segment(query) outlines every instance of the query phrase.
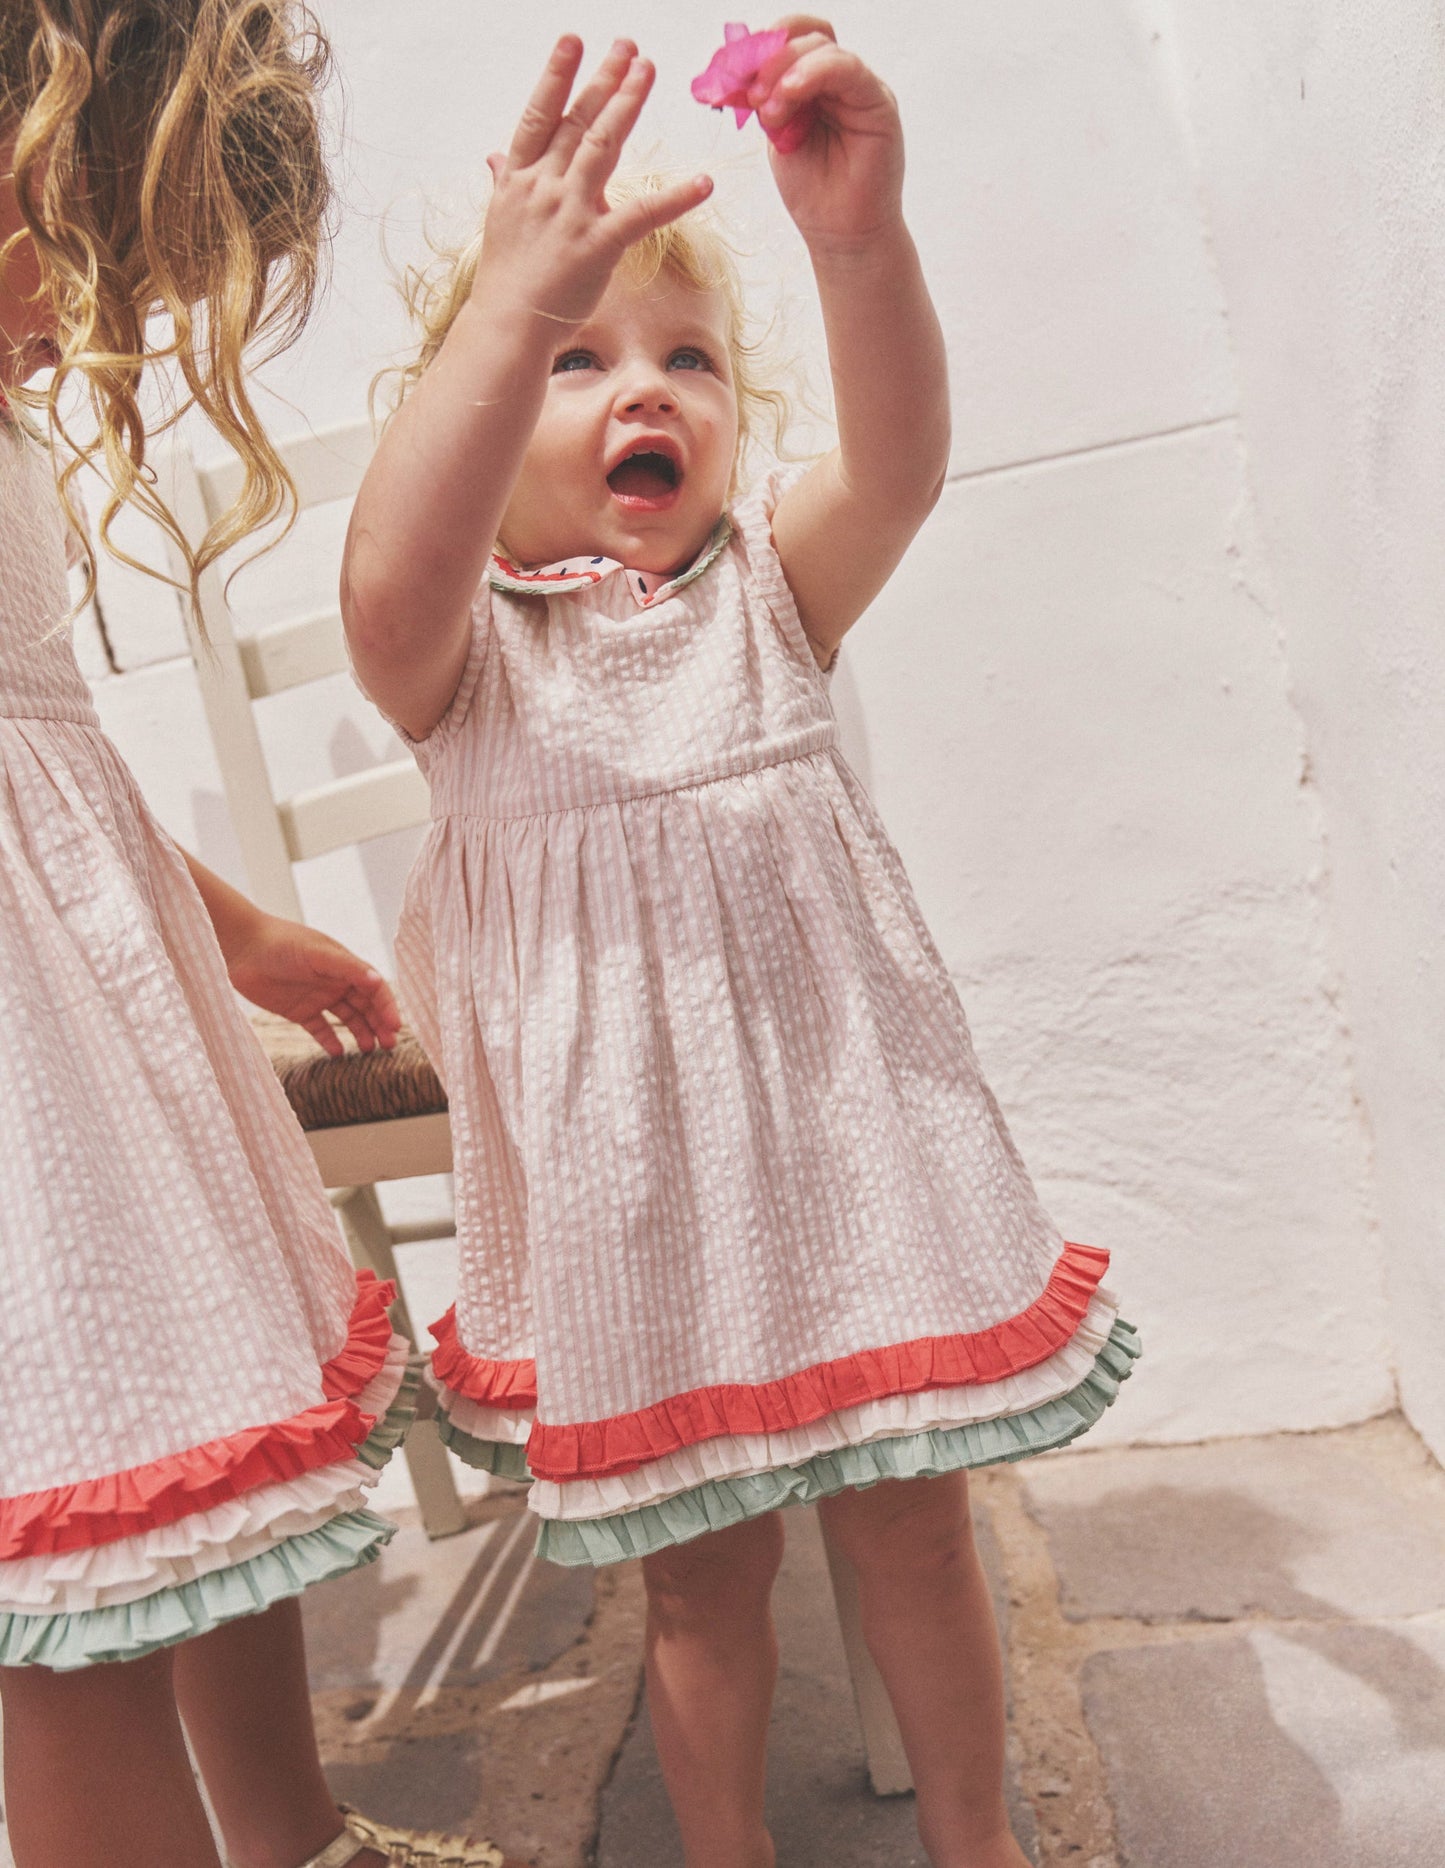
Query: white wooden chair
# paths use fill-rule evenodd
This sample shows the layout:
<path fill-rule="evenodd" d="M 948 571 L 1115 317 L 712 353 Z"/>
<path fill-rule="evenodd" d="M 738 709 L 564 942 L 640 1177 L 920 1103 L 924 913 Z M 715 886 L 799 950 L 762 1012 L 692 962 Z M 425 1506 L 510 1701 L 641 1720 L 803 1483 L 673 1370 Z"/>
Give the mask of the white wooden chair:
<path fill-rule="evenodd" d="M 344 670 L 347 665 L 339 610 L 331 609 L 237 638 L 222 571 L 214 566 L 201 579 L 200 600 L 206 639 L 203 643 L 187 603 L 187 628 L 203 704 L 252 897 L 268 912 L 303 919 L 293 863 L 423 822 L 428 816 L 428 787 L 409 756 L 286 799 L 276 798 L 253 716 L 252 702 Z M 449 1221 L 388 1227 L 375 1191 L 378 1182 L 450 1172 L 453 1157 L 445 1101 L 436 1085 L 422 1113 L 312 1126 L 304 1107 L 297 1110 L 357 1264 L 394 1280 L 396 1244 L 448 1234 Z M 289 445 L 284 451 L 304 509 L 354 495 L 372 447 L 370 425 L 360 424 Z M 240 467 L 234 460 L 199 469 L 183 446 L 175 446 L 163 462 L 164 493 L 188 539 L 197 542 L 239 489 Z M 444 1448 L 429 1420 L 415 1425 L 403 1448 L 425 1527 L 433 1538 L 461 1530 L 465 1519 Z M 278 1021 L 257 1020 L 258 1031 L 273 1051 Z M 398 1327 L 415 1336 L 403 1301 L 393 1311 Z"/>
<path fill-rule="evenodd" d="M 200 582 L 208 647 L 187 620 L 200 688 L 252 895 L 270 911 L 301 918 L 293 863 L 424 821 L 429 811 L 425 781 L 407 757 L 284 800 L 275 798 L 252 712 L 252 702 L 347 668 L 340 614 L 335 607 L 237 639 L 221 572 L 213 567 Z M 308 1129 L 308 1139 L 342 1219 L 356 1262 L 394 1278 L 393 1245 L 447 1231 L 446 1225 L 387 1228 L 375 1192 L 375 1182 L 450 1170 L 451 1148 L 446 1114 L 441 1112 Z M 829 1568 L 873 1786 L 878 1795 L 901 1793 L 913 1787 L 886 1691 L 862 1637 L 855 1577 L 847 1558 L 825 1538 Z M 353 496 L 374 446 L 370 424 L 358 422 L 283 446 L 303 509 Z M 200 470 L 179 446 L 169 457 L 163 489 L 188 538 L 198 539 L 240 490 L 240 464 L 230 461 Z M 405 1446 L 426 1527 L 433 1537 L 461 1527 L 461 1512 L 443 1450 L 428 1421 L 414 1428 Z"/>

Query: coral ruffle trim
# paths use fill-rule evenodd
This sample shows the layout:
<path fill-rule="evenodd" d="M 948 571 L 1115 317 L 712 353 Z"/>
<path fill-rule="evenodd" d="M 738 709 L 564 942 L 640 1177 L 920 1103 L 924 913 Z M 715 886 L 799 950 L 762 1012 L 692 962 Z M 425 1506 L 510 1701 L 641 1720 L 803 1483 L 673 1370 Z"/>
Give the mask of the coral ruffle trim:
<path fill-rule="evenodd" d="M 394 1298 L 394 1287 L 367 1272 L 360 1274 L 346 1342 L 322 1370 L 322 1387 L 329 1399 L 285 1420 L 249 1428 L 118 1473 L 0 1499 L 0 1560 L 75 1550 L 132 1536 L 207 1509 L 261 1486 L 288 1480 L 336 1462 L 354 1459 L 376 1422 L 349 1398 L 363 1390 L 384 1364 L 392 1332 L 385 1311 Z"/>
<path fill-rule="evenodd" d="M 536 1366 L 533 1358 L 504 1361 L 470 1355 L 459 1342 L 454 1305 L 428 1330 L 438 1344 L 431 1357 L 432 1372 L 446 1389 L 492 1406 L 518 1410 L 534 1407 L 537 1399 Z"/>
<path fill-rule="evenodd" d="M 381 1280 L 371 1270 L 357 1272 L 357 1294 L 348 1326 L 347 1338 L 340 1352 L 322 1367 L 322 1388 L 327 1400 L 356 1397 L 373 1381 L 385 1365 L 394 1335 L 388 1309 L 396 1300 L 396 1284 Z"/>
<path fill-rule="evenodd" d="M 834 1412 L 893 1395 L 996 1382 L 1046 1360 L 1072 1338 L 1109 1263 L 1109 1253 L 1098 1248 L 1067 1243 L 1042 1293 L 1026 1310 L 978 1332 L 931 1337 L 854 1353 L 760 1385 L 722 1384 L 672 1396 L 635 1412 L 585 1423 L 533 1422 L 525 1459 L 534 1476 L 556 1482 L 623 1474 L 683 1447 L 719 1436 L 775 1433 L 807 1424 Z M 431 1331 L 440 1344 L 432 1359 L 435 1373 L 448 1389 L 489 1405 L 520 1408 L 536 1404 L 535 1366 L 531 1361 L 495 1362 L 467 1354 L 457 1339 L 454 1315 L 449 1312 Z"/>

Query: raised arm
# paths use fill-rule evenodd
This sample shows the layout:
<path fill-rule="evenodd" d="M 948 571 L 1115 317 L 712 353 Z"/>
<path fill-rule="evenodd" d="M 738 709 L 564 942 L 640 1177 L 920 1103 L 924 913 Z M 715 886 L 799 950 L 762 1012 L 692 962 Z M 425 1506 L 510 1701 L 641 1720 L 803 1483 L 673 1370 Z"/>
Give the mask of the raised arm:
<path fill-rule="evenodd" d="M 582 55 L 582 42 L 569 34 L 556 45 L 506 154 L 489 158 L 494 184 L 474 285 L 433 363 L 388 426 L 356 501 L 343 560 L 341 602 L 353 663 L 366 690 L 413 735 L 423 737 L 440 717 L 454 693 L 468 653 L 471 607 L 537 418 L 554 356 L 597 305 L 626 246 L 700 203 L 712 187 L 700 177 L 613 210 L 602 193 L 653 83 L 654 72 L 629 40 L 619 40 L 568 108 Z"/>
<path fill-rule="evenodd" d="M 945 349 L 939 324 L 902 211 L 903 144 L 896 102 L 886 86 L 854 55 L 836 45 L 830 25 L 813 17 L 794 16 L 779 23 L 790 31 L 790 42 L 764 66 L 751 96 L 765 124 L 775 129 L 806 107 L 813 111 L 812 129 L 797 150 L 770 154 L 778 189 L 808 248 L 820 296 L 836 405 L 838 445 L 784 495 L 774 516 L 773 538 L 806 629 L 823 663 L 886 581 L 942 489 L 949 456 L 950 420 Z"/>

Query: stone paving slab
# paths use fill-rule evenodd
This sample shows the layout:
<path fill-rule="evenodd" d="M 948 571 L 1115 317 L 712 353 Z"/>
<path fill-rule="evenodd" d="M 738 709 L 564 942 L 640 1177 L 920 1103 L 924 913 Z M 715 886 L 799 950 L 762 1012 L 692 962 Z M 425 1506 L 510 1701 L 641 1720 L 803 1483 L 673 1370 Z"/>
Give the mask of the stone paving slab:
<path fill-rule="evenodd" d="M 912 1795 L 878 1799 L 868 1785 L 861 1741 L 816 1514 L 795 1509 L 784 1512 L 788 1546 L 773 1600 L 781 1653 L 779 1681 L 769 1744 L 768 1818 L 781 1862 L 795 1868 L 925 1868 L 928 1861 L 917 1839 Z M 681 1868 L 682 1857 L 644 1707 L 628 1737 L 604 1796 L 596 1868 Z M 1030 1850 L 1033 1845 L 1033 1814 L 1010 1775 L 1010 1802 L 1017 1832 Z M 996 1551 L 980 1513 L 980 1546 L 994 1583 L 997 1612 L 1007 1614 Z"/>
<path fill-rule="evenodd" d="M 311 1681 L 316 1691 L 352 1690 L 358 1701 L 407 1688 L 419 1692 L 471 1686 L 520 1671 L 543 1670 L 584 1633 L 593 1612 L 595 1572 L 539 1562 L 532 1553 L 536 1524 L 515 1497 L 472 1507 L 473 1524 L 465 1532 L 431 1542 L 415 1521 L 403 1525 L 375 1562 L 307 1594 L 303 1601 Z"/>
<path fill-rule="evenodd" d="M 471 1505 L 473 1525 L 458 1536 L 430 1543 L 416 1525 L 403 1528 L 375 1565 L 310 1593 L 305 1607 L 318 1730 L 328 1775 L 337 1796 L 388 1820 L 422 1828 L 444 1826 L 490 1836 L 537 1868 L 587 1868 L 596 1826 L 599 1795 L 635 1707 L 640 1681 L 642 1601 L 636 1565 L 599 1572 L 562 1569 L 533 1557 L 535 1522 L 515 1492 Z"/>
<path fill-rule="evenodd" d="M 981 1544 L 1005 1632 L 1012 1621 L 1011 1690 L 1017 1727 L 1009 1791 L 1022 1840 L 1048 1868 L 1445 1868 L 1445 1475 L 1395 1417 L 1318 1435 L 1184 1447 L 1072 1453 L 981 1476 L 974 1492 Z M 376 1567 L 311 1592 L 306 1601 L 322 1752 L 339 1794 L 396 1821 L 486 1830 L 538 1868 L 678 1868 L 677 1846 L 644 1716 L 636 1717 L 644 1609 L 639 1566 L 570 1572 L 535 1563 L 520 1497 L 500 1494 L 470 1502 L 471 1528 L 435 1545 L 406 1527 Z M 819 1535 L 810 1513 L 788 1512 L 789 1547 L 776 1599 L 784 1659 L 771 1746 L 771 1818 L 789 1868 L 922 1868 L 910 1798 L 876 1800 L 868 1786 Z M 1040 1842 L 1020 1781 L 1040 1809 Z M 0 1868 L 11 1867 L 0 1815 Z"/>
<path fill-rule="evenodd" d="M 1256 1614 L 1288 1619 L 1391 1618 L 1445 1608 L 1445 1475 L 1398 1416 L 1328 1433 L 1274 1436 L 1178 1447 L 1083 1451 L 1026 1463 L 1017 1468 L 1029 1509 L 1045 1530 L 1061 1584 L 1063 1612 L 1071 1619 L 1121 1617 L 1148 1622 L 1178 1620 L 1230 1621 Z"/>
<path fill-rule="evenodd" d="M 1084 1697 L 1089 1726 L 1102 1751 L 1114 1802 L 1122 1868 L 1440 1868 L 1445 1861 L 1445 1626 L 1389 1623 L 1332 1627 L 1301 1623 L 1095 1653 L 1084 1666 Z"/>

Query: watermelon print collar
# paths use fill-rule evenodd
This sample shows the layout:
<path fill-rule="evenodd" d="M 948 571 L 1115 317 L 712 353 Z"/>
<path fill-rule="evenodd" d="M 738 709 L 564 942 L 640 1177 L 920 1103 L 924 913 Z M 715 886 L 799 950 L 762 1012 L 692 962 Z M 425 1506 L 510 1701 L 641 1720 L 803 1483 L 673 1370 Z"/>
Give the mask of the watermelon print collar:
<path fill-rule="evenodd" d="M 517 566 L 496 552 L 490 560 L 489 581 L 493 589 L 522 594 L 568 594 L 596 585 L 612 575 L 620 572 L 637 608 L 645 610 L 665 600 L 702 575 L 722 552 L 732 535 L 732 524 L 725 513 L 717 522 L 703 550 L 685 570 L 668 580 L 658 574 L 633 570 L 612 559 L 600 556 L 575 556 L 528 570 Z"/>

